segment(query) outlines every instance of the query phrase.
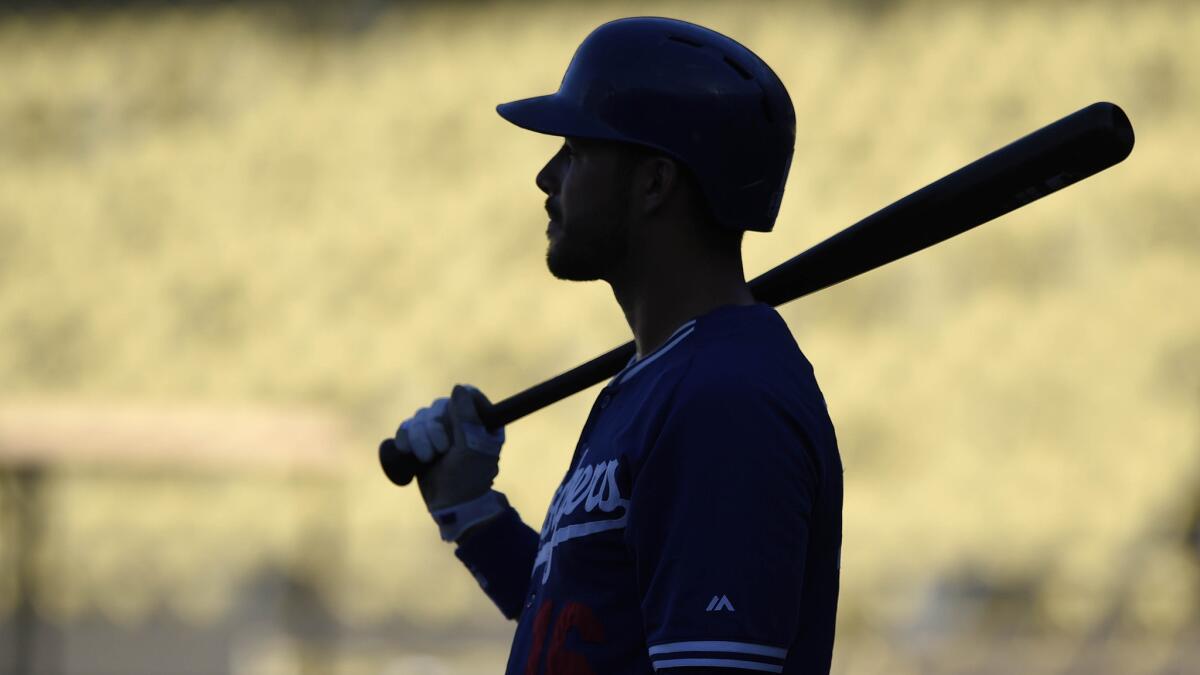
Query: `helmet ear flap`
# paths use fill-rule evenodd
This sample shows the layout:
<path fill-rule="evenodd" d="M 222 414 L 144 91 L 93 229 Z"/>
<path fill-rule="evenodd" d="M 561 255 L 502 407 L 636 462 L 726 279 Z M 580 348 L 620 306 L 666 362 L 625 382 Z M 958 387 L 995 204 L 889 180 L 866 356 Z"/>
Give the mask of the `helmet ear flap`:
<path fill-rule="evenodd" d="M 792 163 L 793 156 L 790 152 L 787 157 L 781 173 L 782 177 L 780 181 L 779 188 L 771 197 L 766 215 L 770 222 L 774 223 L 778 215 L 784 194 L 784 185 L 790 172 L 790 168 Z"/>

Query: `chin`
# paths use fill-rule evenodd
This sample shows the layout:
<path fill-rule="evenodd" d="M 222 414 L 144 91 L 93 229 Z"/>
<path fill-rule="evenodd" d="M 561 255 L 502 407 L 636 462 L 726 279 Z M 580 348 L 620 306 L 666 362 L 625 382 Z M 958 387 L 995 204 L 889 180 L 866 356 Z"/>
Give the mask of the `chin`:
<path fill-rule="evenodd" d="M 588 256 L 575 256 L 566 251 L 559 245 L 551 244 L 546 256 L 547 266 L 552 275 L 560 280 L 579 281 L 593 281 L 603 278 L 603 270 L 594 257 Z"/>
<path fill-rule="evenodd" d="M 587 227 L 573 232 L 564 227 L 550 238 L 546 256 L 548 269 L 556 278 L 573 281 L 584 281 L 605 280 L 611 277 L 611 272 L 621 266 L 627 254 L 624 231 L 609 231 L 599 235 L 589 235 Z"/>
<path fill-rule="evenodd" d="M 560 280 L 575 281 L 592 281 L 601 279 L 602 275 L 593 270 L 570 265 L 556 260 L 552 257 L 548 256 L 547 263 L 548 268 L 552 275 Z"/>

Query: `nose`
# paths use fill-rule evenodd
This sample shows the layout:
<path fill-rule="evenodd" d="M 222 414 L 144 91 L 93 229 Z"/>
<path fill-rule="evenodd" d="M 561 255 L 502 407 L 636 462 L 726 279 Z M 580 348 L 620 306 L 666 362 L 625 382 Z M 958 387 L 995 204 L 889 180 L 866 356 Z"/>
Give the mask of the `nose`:
<path fill-rule="evenodd" d="M 552 195 L 558 192 L 561 186 L 563 169 L 566 149 L 564 146 L 552 157 L 539 172 L 536 177 L 535 182 L 538 188 L 547 195 Z"/>

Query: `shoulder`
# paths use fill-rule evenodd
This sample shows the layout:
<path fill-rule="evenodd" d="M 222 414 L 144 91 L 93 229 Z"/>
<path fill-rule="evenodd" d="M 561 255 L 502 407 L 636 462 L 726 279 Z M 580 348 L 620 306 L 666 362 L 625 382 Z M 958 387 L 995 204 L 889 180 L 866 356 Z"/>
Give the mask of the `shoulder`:
<path fill-rule="evenodd" d="M 786 324 L 771 307 L 769 312 L 724 331 L 710 331 L 694 344 L 685 367 L 680 369 L 661 411 L 658 440 L 687 439 L 691 447 L 704 446 L 717 452 L 733 443 L 741 456 L 760 454 L 775 458 L 782 454 L 817 465 L 837 465 L 836 438 L 823 395 L 817 383 L 812 366 L 801 351 Z"/>
<path fill-rule="evenodd" d="M 691 351 L 696 358 L 692 368 L 710 371 L 713 376 L 728 377 L 735 373 L 743 373 L 761 380 L 777 380 L 800 372 L 811 378 L 812 368 L 796 341 L 789 326 L 775 308 L 761 304 L 711 313 L 700 318 Z"/>
<path fill-rule="evenodd" d="M 825 408 L 812 367 L 785 324 L 772 309 L 770 315 L 758 317 L 758 321 L 703 334 L 693 346 L 686 367 L 680 371 L 671 399 L 672 408 L 684 411 L 719 409 L 757 417 L 775 415 L 813 406 Z"/>

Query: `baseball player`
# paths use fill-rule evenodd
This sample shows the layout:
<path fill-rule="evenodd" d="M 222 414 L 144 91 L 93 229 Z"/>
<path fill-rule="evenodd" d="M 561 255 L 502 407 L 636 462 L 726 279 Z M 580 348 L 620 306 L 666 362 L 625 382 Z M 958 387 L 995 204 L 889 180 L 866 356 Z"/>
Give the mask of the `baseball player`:
<path fill-rule="evenodd" d="M 456 554 L 507 618 L 518 620 L 507 675 L 691 673 L 828 673 L 830 666 L 839 583 L 843 471 L 831 422 L 812 369 L 776 310 L 754 300 L 743 275 L 740 247 L 744 230 L 772 230 L 792 157 L 796 120 L 787 91 L 772 70 L 750 50 L 724 35 L 684 21 L 640 17 L 600 25 L 577 49 L 557 93 L 499 105 L 498 114 L 518 126 L 565 140 L 536 178 L 549 214 L 547 265 L 556 278 L 609 282 L 634 334 L 637 354 L 599 393 L 539 532 L 528 527 L 493 486 L 504 431 L 488 432 L 477 412 L 488 400 L 474 387 L 460 385 L 400 425 L 394 444 L 423 464 L 418 486 L 445 540 L 456 542 Z"/>

